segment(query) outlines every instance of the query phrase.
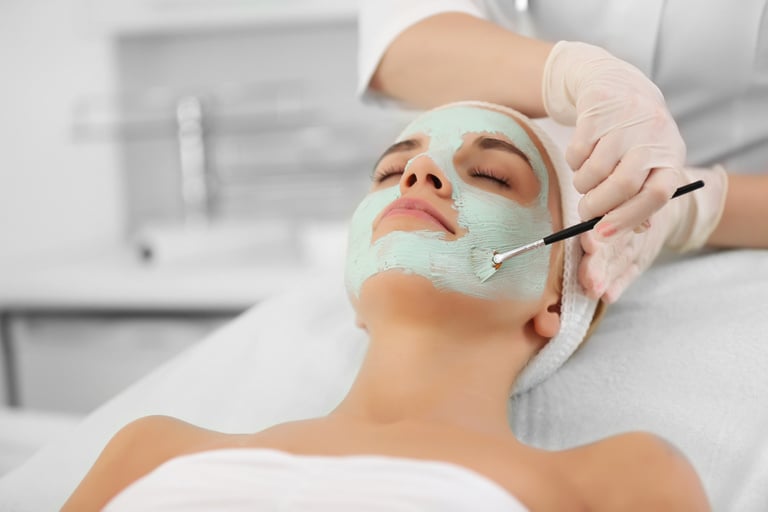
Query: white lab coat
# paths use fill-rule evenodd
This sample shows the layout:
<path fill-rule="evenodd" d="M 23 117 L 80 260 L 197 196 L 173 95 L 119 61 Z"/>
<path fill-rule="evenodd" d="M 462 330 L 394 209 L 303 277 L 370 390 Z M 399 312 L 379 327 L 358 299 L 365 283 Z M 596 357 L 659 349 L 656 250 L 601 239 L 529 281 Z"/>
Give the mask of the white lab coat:
<path fill-rule="evenodd" d="M 514 0 L 363 0 L 360 4 L 359 91 L 367 99 L 372 97 L 367 85 L 384 51 L 403 29 L 438 12 L 457 11 L 488 19 L 510 29 L 547 40 L 578 40 L 604 47 L 615 55 L 637 66 L 659 86 L 687 144 L 689 165 L 707 165 L 722 163 L 728 170 L 755 173 L 768 171 L 768 0 L 742 0 L 738 2 L 686 0 L 626 0 L 616 1 L 584 0 L 577 2 L 554 0 L 529 0 L 527 10 L 517 11 Z"/>

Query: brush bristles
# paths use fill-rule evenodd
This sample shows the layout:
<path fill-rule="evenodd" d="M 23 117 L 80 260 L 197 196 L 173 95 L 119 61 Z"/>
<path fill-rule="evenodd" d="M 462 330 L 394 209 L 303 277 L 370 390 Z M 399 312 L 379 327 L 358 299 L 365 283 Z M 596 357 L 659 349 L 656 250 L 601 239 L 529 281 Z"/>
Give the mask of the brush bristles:
<path fill-rule="evenodd" d="M 481 282 L 485 282 L 486 281 L 495 274 L 500 265 L 494 262 L 493 257 L 496 253 L 495 252 L 490 254 L 488 250 L 473 248 L 472 251 L 472 263 L 474 272 Z"/>

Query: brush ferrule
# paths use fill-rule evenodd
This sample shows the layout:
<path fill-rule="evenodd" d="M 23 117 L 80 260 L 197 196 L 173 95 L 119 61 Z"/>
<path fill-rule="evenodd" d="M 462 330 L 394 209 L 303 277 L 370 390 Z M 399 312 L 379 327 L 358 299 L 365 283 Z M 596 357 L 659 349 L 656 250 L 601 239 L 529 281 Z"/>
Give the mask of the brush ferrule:
<path fill-rule="evenodd" d="M 537 241 L 536 241 L 503 253 L 497 253 L 493 255 L 493 262 L 498 265 L 510 258 L 533 250 L 545 245 L 545 241 L 542 239 Z"/>

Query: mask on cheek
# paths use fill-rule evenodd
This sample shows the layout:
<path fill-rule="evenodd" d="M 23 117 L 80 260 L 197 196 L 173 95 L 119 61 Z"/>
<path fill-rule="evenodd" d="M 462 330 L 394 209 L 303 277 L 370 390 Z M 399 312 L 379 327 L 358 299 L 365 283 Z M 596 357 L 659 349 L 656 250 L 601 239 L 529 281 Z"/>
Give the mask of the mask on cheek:
<path fill-rule="evenodd" d="M 424 230 L 391 232 L 372 242 L 373 222 L 386 206 L 401 196 L 400 186 L 394 186 L 374 192 L 365 197 L 353 215 L 350 225 L 345 281 L 348 292 L 358 298 L 364 280 L 382 272 L 397 271 L 421 276 L 430 280 L 437 289 L 456 292 L 484 299 L 508 299 L 531 300 L 542 295 L 549 271 L 549 248 L 523 254 L 508 261 L 487 282 L 481 282 L 472 265 L 472 249 L 477 248 L 488 253 L 522 245 L 552 232 L 551 217 L 547 206 L 548 174 L 539 152 L 524 130 L 506 115 L 488 110 L 468 107 L 455 107 L 429 112 L 410 125 L 397 140 L 402 140 L 415 133 L 424 133 L 430 137 L 428 150 L 409 160 L 409 166 L 418 158 L 431 158 L 452 184 L 452 198 L 458 213 L 458 223 L 467 232 L 458 240 L 446 240 L 444 232 Z M 470 186 L 457 173 L 453 164 L 453 157 L 462 144 L 464 134 L 476 132 L 499 133 L 510 139 L 527 156 L 540 183 L 540 192 L 533 204 L 525 207 L 508 198 Z"/>

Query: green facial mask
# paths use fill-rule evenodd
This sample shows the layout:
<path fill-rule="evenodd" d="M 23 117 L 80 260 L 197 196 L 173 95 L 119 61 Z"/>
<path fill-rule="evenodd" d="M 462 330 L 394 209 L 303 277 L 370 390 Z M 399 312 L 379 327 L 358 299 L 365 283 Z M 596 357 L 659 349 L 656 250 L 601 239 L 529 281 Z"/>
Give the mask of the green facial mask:
<path fill-rule="evenodd" d="M 515 120 L 504 114 L 480 108 L 457 106 L 425 113 L 405 129 L 398 141 L 420 134 L 430 137 L 428 150 L 410 159 L 405 170 L 418 158 L 431 158 L 452 184 L 452 198 L 458 213 L 458 224 L 468 232 L 457 240 L 445 240 L 445 232 L 424 230 L 391 232 L 372 243 L 373 222 L 386 206 L 402 195 L 399 185 L 368 194 L 353 215 L 350 227 L 345 280 L 348 292 L 358 297 L 364 280 L 381 272 L 398 271 L 422 276 L 430 280 L 437 289 L 453 291 L 485 299 L 535 299 L 542 295 L 549 271 L 549 247 L 520 255 L 507 261 L 491 278 L 484 282 L 475 274 L 472 262 L 472 249 L 476 248 L 487 252 L 489 260 L 494 250 L 507 250 L 546 236 L 552 232 L 551 217 L 548 207 L 548 172 L 536 146 Z M 479 132 L 504 135 L 527 156 L 540 185 L 540 193 L 532 205 L 523 206 L 512 200 L 470 185 L 459 176 L 453 164 L 454 156 L 462 145 L 465 134 Z"/>

